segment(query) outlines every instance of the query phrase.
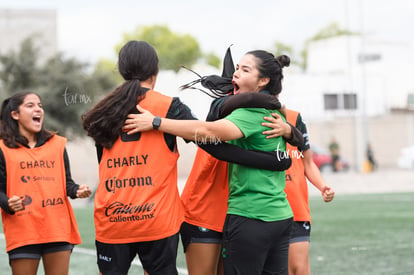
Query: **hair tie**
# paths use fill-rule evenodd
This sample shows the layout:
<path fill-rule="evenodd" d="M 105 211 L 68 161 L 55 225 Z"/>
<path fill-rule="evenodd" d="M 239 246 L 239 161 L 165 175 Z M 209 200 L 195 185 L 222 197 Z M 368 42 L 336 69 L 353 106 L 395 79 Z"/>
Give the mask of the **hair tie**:
<path fill-rule="evenodd" d="M 276 58 L 275 57 L 275 62 L 280 66 L 281 70 L 283 67 L 280 61 Z"/>

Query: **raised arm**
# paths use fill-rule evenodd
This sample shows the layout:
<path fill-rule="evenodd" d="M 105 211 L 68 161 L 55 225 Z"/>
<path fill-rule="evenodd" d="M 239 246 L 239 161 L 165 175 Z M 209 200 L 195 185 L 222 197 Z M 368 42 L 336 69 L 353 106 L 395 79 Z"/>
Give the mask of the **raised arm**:
<path fill-rule="evenodd" d="M 303 152 L 303 157 L 304 155 L 303 162 L 305 171 L 305 175 L 308 180 L 320 191 L 323 198 L 325 202 L 329 202 L 333 200 L 335 193 L 333 189 L 328 185 L 325 182 L 321 174 L 319 169 L 313 161 L 311 149 L 310 149 Z"/>

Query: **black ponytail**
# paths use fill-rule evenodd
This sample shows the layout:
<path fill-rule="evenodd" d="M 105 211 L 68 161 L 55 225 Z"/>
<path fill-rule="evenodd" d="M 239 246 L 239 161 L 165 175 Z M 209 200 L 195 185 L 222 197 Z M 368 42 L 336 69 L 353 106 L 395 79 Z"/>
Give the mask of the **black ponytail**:
<path fill-rule="evenodd" d="M 158 74 L 158 57 L 154 48 L 146 42 L 142 41 L 130 41 L 121 48 L 119 53 L 118 66 L 119 71 L 125 81 L 112 92 L 99 102 L 88 112 L 82 116 L 83 123 L 83 127 L 87 132 L 88 136 L 92 137 L 96 143 L 101 145 L 107 148 L 111 148 L 121 133 L 123 124 L 129 113 L 137 112 L 136 106 L 145 96 L 146 89 L 141 86 L 141 81 L 145 81 Z"/>

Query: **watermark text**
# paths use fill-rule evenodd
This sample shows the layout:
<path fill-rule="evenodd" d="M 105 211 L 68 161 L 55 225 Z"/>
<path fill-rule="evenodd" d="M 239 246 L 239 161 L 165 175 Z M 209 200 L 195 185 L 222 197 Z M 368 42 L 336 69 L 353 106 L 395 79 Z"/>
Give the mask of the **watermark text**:
<path fill-rule="evenodd" d="M 66 106 L 77 104 L 87 104 L 92 102 L 91 98 L 86 94 L 70 93 L 68 87 L 66 87 L 63 95 Z"/>

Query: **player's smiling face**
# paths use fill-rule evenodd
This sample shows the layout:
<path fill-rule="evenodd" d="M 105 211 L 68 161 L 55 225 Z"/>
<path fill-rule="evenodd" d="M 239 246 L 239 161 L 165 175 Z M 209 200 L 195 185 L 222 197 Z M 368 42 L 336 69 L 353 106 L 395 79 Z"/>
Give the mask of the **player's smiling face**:
<path fill-rule="evenodd" d="M 262 90 L 265 85 L 265 79 L 260 78 L 260 73 L 257 67 L 257 58 L 251 54 L 247 54 L 242 57 L 240 61 L 237 65 L 234 73 L 232 82 L 234 86 L 234 94 L 238 94 L 248 92 L 258 92 Z"/>
<path fill-rule="evenodd" d="M 22 104 L 19 106 L 18 111 L 12 111 L 11 115 L 13 119 L 17 121 L 19 129 L 20 134 L 26 137 L 34 135 L 39 132 L 42 128 L 44 112 L 40 99 L 36 94 L 27 94 Z"/>

